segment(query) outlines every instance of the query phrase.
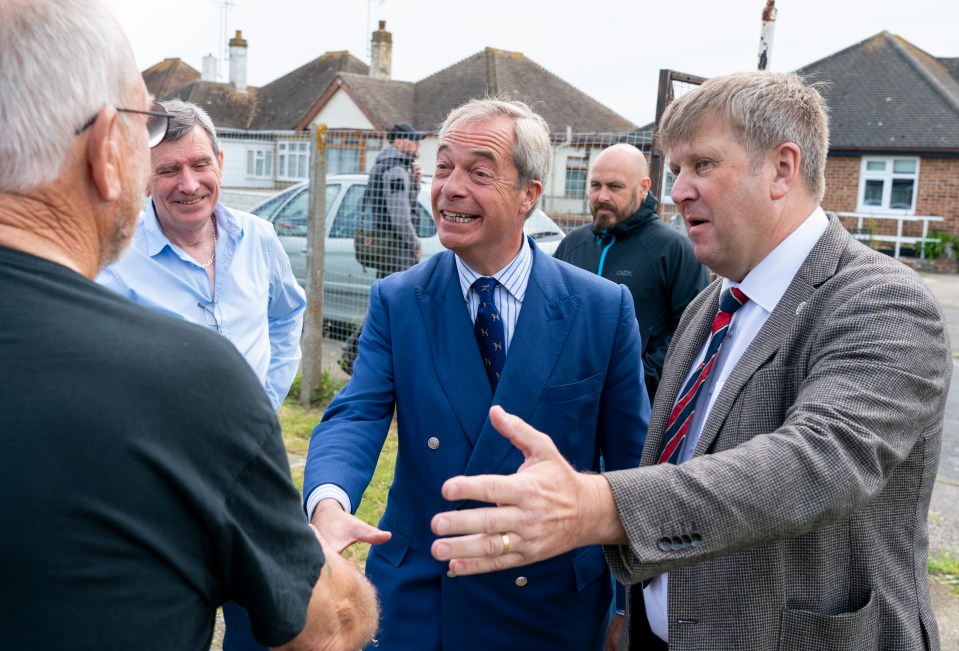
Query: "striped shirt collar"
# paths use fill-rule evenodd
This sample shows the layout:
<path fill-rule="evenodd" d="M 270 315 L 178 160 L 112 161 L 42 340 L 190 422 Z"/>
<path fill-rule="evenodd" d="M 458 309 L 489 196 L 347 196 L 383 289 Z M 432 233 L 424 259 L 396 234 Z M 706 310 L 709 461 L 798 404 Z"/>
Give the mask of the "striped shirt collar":
<path fill-rule="evenodd" d="M 492 275 L 498 282 L 505 289 L 519 302 L 523 301 L 527 288 L 532 265 L 532 250 L 526 237 L 524 234 L 521 247 L 514 259 L 502 269 Z M 456 263 L 461 288 L 465 300 L 469 303 L 469 295 L 473 282 L 483 275 L 472 270 L 459 256 L 454 255 Z"/>

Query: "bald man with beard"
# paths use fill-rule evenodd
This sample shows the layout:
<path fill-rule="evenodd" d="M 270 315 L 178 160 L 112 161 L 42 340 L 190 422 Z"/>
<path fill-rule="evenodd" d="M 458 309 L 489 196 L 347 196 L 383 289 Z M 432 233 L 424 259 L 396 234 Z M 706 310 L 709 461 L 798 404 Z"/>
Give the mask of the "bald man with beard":
<path fill-rule="evenodd" d="M 658 386 L 667 349 L 684 310 L 689 303 L 708 283 L 708 272 L 695 258 L 691 244 L 685 236 L 658 218 L 656 211 L 658 200 L 650 191 L 651 182 L 645 157 L 641 151 L 630 144 L 620 143 L 603 150 L 596 158 L 590 174 L 588 201 L 594 222 L 572 230 L 558 247 L 554 257 L 628 287 L 632 295 L 641 334 L 645 382 L 651 403 Z"/>

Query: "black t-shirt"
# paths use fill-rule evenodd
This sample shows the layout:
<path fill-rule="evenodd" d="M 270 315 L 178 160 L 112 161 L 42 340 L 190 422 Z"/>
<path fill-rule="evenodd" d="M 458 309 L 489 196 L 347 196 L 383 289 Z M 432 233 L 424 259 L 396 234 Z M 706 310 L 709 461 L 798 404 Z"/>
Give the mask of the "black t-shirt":
<path fill-rule="evenodd" d="M 230 599 L 249 610 L 255 634 L 264 645 L 285 644 L 303 628 L 311 592 L 323 562 L 323 554 L 302 512 L 300 496 L 293 486 L 277 420 L 265 393 L 249 367 L 226 339 L 197 327 L 143 309 L 62 266 L 0 246 L 0 567 L 0 646 L 13 649 L 186 650 L 209 648 L 216 607 Z"/>

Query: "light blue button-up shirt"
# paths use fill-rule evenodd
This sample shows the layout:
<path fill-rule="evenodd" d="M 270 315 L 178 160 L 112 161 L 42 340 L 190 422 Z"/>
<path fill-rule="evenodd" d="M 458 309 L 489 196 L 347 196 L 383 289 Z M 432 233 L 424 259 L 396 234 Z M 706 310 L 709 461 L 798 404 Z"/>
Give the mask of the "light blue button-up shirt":
<path fill-rule="evenodd" d="M 101 272 L 97 279 L 100 284 L 145 307 L 213 329 L 229 339 L 248 362 L 262 383 L 275 409 L 279 408 L 293 381 L 301 355 L 299 345 L 306 296 L 294 278 L 289 260 L 280 243 L 271 224 L 256 216 L 226 208 L 218 203 L 214 213 L 218 234 L 215 259 L 215 276 L 213 292 L 207 271 L 165 236 L 161 229 L 152 203 L 140 216 L 130 250 L 121 260 Z"/>

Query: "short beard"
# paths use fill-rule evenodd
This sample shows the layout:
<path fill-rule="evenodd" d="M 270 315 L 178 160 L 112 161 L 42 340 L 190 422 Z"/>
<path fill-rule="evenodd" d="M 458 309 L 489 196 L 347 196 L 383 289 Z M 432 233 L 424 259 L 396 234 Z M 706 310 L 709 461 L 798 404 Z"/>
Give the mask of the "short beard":
<path fill-rule="evenodd" d="M 613 205 L 608 203 L 596 204 L 590 203 L 590 209 L 593 219 L 593 227 L 596 232 L 611 228 L 616 225 L 623 222 L 639 209 L 641 203 L 638 199 L 638 192 L 634 192 L 632 199 L 627 206 L 625 211 L 621 211 Z M 600 209 L 605 209 L 613 213 L 612 219 L 606 215 L 600 217 L 598 213 Z"/>

